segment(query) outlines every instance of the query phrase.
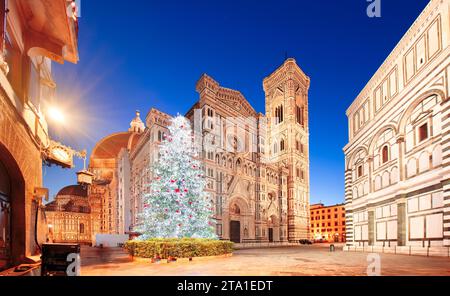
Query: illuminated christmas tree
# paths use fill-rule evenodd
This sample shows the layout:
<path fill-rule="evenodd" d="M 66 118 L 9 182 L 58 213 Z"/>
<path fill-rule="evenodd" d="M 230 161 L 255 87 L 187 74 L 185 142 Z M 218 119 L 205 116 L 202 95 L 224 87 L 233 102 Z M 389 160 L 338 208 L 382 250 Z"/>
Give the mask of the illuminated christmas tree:
<path fill-rule="evenodd" d="M 194 145 L 192 131 L 189 121 L 181 115 L 173 118 L 169 130 L 170 134 L 165 137 L 160 147 L 159 158 L 151 169 L 153 177 L 150 187 L 150 193 L 144 195 L 144 208 L 140 218 L 142 223 L 139 230 L 142 240 L 153 238 L 216 238 L 212 221 L 212 206 L 207 199 L 207 195 L 204 190 L 206 183 L 201 165 L 197 159 L 198 155 Z"/>

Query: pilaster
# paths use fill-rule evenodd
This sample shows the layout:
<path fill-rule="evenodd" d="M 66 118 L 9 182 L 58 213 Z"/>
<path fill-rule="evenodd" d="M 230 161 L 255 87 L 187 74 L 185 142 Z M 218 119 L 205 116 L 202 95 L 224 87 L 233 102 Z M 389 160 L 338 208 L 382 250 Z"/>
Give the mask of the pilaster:
<path fill-rule="evenodd" d="M 349 209 L 350 204 L 351 206 L 352 200 L 352 170 L 349 169 L 345 171 L 345 198 L 346 220 L 346 237 L 347 245 L 353 245 L 354 243 L 353 218 L 353 214 Z"/>
<path fill-rule="evenodd" d="M 375 213 L 373 208 L 372 208 L 368 210 L 368 242 L 369 246 L 373 246 L 375 243 Z"/>
<path fill-rule="evenodd" d="M 405 246 L 406 244 L 406 195 L 403 195 L 398 197 L 397 202 L 397 245 L 400 246 Z"/>
<path fill-rule="evenodd" d="M 442 167 L 444 174 L 442 183 L 443 185 L 443 190 L 444 208 L 443 210 L 444 246 L 450 246 L 450 104 L 449 100 L 442 103 L 442 138 L 441 142 L 442 150 L 442 160 L 443 158 Z"/>

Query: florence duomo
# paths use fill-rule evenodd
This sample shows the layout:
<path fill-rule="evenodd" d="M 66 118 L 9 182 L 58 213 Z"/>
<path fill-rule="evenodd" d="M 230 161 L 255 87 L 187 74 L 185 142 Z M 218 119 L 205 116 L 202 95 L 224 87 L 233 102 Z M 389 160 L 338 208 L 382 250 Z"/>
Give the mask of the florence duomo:
<path fill-rule="evenodd" d="M 286 242 L 309 238 L 309 179 L 307 110 L 309 79 L 293 59 L 287 59 L 278 69 L 264 80 L 266 114 L 257 113 L 240 92 L 222 86 L 211 77 L 204 73 L 195 86 L 200 98 L 185 115 L 191 121 L 199 148 L 204 172 L 207 182 L 206 191 L 214 209 L 215 230 L 218 237 L 236 242 Z M 97 189 L 104 188 L 109 194 L 109 200 L 103 202 L 102 214 L 112 208 L 111 214 L 103 216 L 104 221 L 119 221 L 111 226 L 104 224 L 103 233 L 126 234 L 140 225 L 139 216 L 143 208 L 143 192 L 146 184 L 151 182 L 153 176 L 147 167 L 156 162 L 160 143 L 168 133 L 171 116 L 152 107 L 147 116 L 145 130 L 139 115 L 132 121 L 130 130 L 120 135 L 114 134 L 100 141 L 94 150 L 91 170 L 99 184 L 94 184 L 91 197 L 93 204 L 97 197 Z M 101 154 L 108 153 L 104 158 L 116 162 L 115 170 L 108 166 L 110 162 L 100 161 Z M 104 171 L 110 171 L 110 180 L 104 180 Z M 105 164 L 102 169 L 97 163 Z M 141 127 L 136 128 L 137 121 Z"/>
<path fill-rule="evenodd" d="M 353 276 L 450 276 L 450 0 L 371 0 L 337 1 L 276 0 L 254 1 L 223 0 L 118 2 L 78 0 L 0 0 L 0 291 L 6 290 L 2 279 L 24 276 L 42 277 L 71 276 L 158 276 L 145 279 L 146 286 L 167 292 L 205 294 L 292 291 L 334 293 L 352 289 Z M 88 287 L 84 284 L 58 287 L 55 279 L 41 293 Z M 285 276 L 321 276 L 324 282 L 286 281 Z M 401 286 L 405 294 L 427 280 L 415 277 Z M 114 280 L 109 287 L 144 287 Z M 14 281 L 13 293 L 23 287 L 39 291 L 36 285 L 21 285 Z M 352 276 L 352 280 L 328 280 L 326 276 Z M 381 281 L 367 287 L 389 290 Z M 102 285 L 96 281 L 88 289 L 100 288 L 104 294 Z M 227 276 L 244 277 L 228 281 Z M 192 281 L 191 276 L 207 276 Z"/>

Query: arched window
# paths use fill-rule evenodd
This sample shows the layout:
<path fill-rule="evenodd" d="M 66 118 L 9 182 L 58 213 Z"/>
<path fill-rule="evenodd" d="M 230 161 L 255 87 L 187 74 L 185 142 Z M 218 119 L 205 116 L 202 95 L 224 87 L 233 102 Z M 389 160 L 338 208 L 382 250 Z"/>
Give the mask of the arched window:
<path fill-rule="evenodd" d="M 85 227 L 83 223 L 80 223 L 79 228 L 80 226 L 79 232 L 80 234 L 84 234 L 85 230 Z"/>
<path fill-rule="evenodd" d="M 382 149 L 382 162 L 383 164 L 389 161 L 389 150 L 388 146 L 384 146 Z"/>
<path fill-rule="evenodd" d="M 357 168 L 357 177 L 359 178 L 363 176 L 363 165 L 359 165 Z"/>
<path fill-rule="evenodd" d="M 282 105 L 278 108 L 280 108 L 280 123 L 283 122 L 284 118 L 283 106 Z"/>
<path fill-rule="evenodd" d="M 285 141 L 283 140 L 281 140 L 280 145 L 280 151 L 284 151 L 285 149 Z"/>
<path fill-rule="evenodd" d="M 428 124 L 426 123 L 422 125 L 418 128 L 418 132 L 419 144 L 427 139 L 428 139 Z"/>
<path fill-rule="evenodd" d="M 273 150 L 274 154 L 278 153 L 278 146 L 276 142 L 274 145 L 274 152 Z"/>
<path fill-rule="evenodd" d="M 303 125 L 304 125 L 304 118 L 303 114 L 304 114 L 303 108 L 297 105 L 296 108 L 296 120 L 298 124 Z"/>
<path fill-rule="evenodd" d="M 275 109 L 274 115 L 275 117 L 275 123 L 278 124 L 283 122 L 284 118 L 283 109 L 283 105 L 280 106 L 276 108 Z"/>

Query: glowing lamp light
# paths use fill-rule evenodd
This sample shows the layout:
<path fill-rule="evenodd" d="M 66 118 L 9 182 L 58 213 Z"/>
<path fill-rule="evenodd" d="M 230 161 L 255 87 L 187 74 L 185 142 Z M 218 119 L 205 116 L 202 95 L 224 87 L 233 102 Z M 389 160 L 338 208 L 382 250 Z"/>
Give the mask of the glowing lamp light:
<path fill-rule="evenodd" d="M 58 123 L 64 123 L 65 119 L 65 117 L 63 113 L 58 108 L 54 107 L 49 107 L 47 111 L 49 117 L 54 121 Z"/>

